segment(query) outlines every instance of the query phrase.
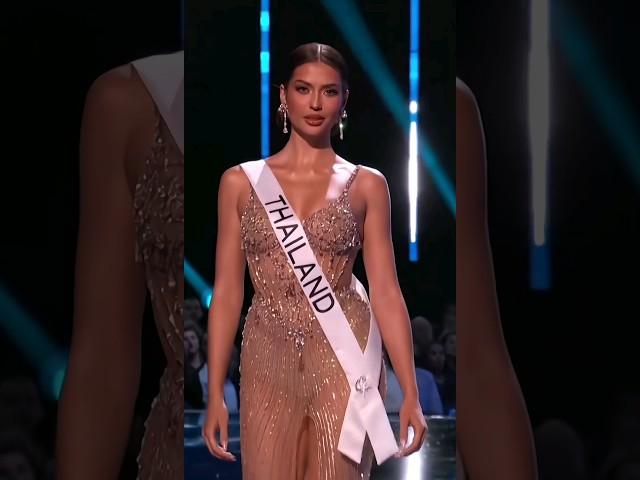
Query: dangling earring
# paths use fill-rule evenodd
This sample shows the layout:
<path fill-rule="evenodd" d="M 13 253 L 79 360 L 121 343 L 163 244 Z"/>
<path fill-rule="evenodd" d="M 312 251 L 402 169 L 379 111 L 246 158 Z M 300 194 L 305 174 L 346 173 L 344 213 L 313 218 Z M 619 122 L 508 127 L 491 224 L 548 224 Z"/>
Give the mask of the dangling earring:
<path fill-rule="evenodd" d="M 288 133 L 287 124 L 287 108 L 286 104 L 281 103 L 278 109 L 279 113 L 283 115 L 283 132 L 284 134 Z"/>
<path fill-rule="evenodd" d="M 347 118 L 347 114 L 346 110 L 344 110 L 341 116 L 341 119 L 339 123 L 340 140 L 343 140 L 343 132 L 344 126 L 343 119 L 345 119 Z"/>

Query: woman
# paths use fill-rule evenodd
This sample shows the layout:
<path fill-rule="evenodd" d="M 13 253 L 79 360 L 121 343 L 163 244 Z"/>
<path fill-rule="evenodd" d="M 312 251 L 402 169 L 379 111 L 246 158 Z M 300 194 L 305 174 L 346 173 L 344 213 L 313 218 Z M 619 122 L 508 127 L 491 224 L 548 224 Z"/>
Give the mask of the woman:
<path fill-rule="evenodd" d="M 205 399 L 204 383 L 201 381 L 206 374 L 206 351 L 203 331 L 198 325 L 192 321 L 185 321 L 184 326 L 185 372 L 184 397 L 185 401 L 185 409 L 204 409 L 206 404 Z"/>
<path fill-rule="evenodd" d="M 438 389 L 445 413 L 449 413 L 451 410 L 456 408 L 456 377 L 454 372 L 446 368 L 445 363 L 445 353 L 444 348 L 441 343 L 434 342 L 430 345 L 427 360 L 427 370 L 432 373 Z"/>
<path fill-rule="evenodd" d="M 286 255 L 269 216 L 260 192 L 244 164 L 227 170 L 221 178 L 218 197 L 219 217 L 214 290 L 216 294 L 209 315 L 209 338 L 210 390 L 204 436 L 211 453 L 218 458 L 232 461 L 236 458 L 226 450 L 228 439 L 228 411 L 223 399 L 223 385 L 243 298 L 245 261 L 249 268 L 256 293 L 244 327 L 241 360 L 240 418 L 243 479 L 260 478 L 297 479 L 305 478 L 368 479 L 376 441 L 363 444 L 355 454 L 348 457 L 340 436 L 353 388 L 357 398 L 379 399 L 379 393 L 368 391 L 377 387 L 384 394 L 384 373 L 375 385 L 349 383 L 318 314 L 293 271 L 293 255 Z M 331 134 L 341 132 L 349 93 L 347 68 L 341 54 L 330 46 L 314 43 L 298 46 L 290 55 L 288 71 L 280 88 L 280 116 L 285 133 L 292 131 L 288 143 L 281 151 L 257 165 L 290 202 L 293 217 L 298 218 L 315 256 L 345 316 L 360 353 L 377 330 L 370 326 L 370 311 L 378 319 L 380 331 L 405 397 L 400 410 L 400 454 L 408 455 L 418 450 L 425 439 L 426 425 L 419 403 L 413 362 L 412 341 L 407 310 L 397 280 L 390 230 L 389 192 L 384 177 L 372 168 L 356 166 L 337 156 L 331 146 Z M 351 271 L 358 251 L 361 247 L 371 292 L 371 307 L 352 285 Z M 409 424 L 415 433 L 412 443 L 406 445 Z M 383 426 L 389 422 L 385 414 L 376 420 Z M 399 453 L 389 426 L 394 452 Z M 376 366 L 381 367 L 382 359 L 378 353 Z"/>
<path fill-rule="evenodd" d="M 445 356 L 445 369 L 455 375 L 456 369 L 456 356 L 457 352 L 456 345 L 456 333 L 453 331 L 445 331 L 440 338 L 440 343 L 443 347 Z"/>
<path fill-rule="evenodd" d="M 505 344 L 500 323 L 487 225 L 486 196 L 486 164 L 484 138 L 480 116 L 475 99 L 468 87 L 458 80 L 456 88 L 456 162 L 458 211 L 457 216 L 456 275 L 458 308 L 457 331 L 460 337 L 457 384 L 458 427 L 457 437 L 461 458 L 458 462 L 458 479 L 464 478 L 463 468 L 471 480 L 478 479 L 533 480 L 537 478 L 535 457 L 531 429 L 525 404 Z"/>
<path fill-rule="evenodd" d="M 151 408 L 139 458 L 139 479 L 171 480 L 182 476 L 184 348 L 182 338 L 184 183 L 183 128 L 183 53 L 149 57 L 109 71 L 96 80 L 87 95 L 82 123 L 80 153 L 80 212 L 74 305 L 73 333 L 68 367 L 59 407 L 56 466 L 58 480 L 118 478 L 129 436 L 140 377 L 141 329 L 147 289 L 150 293 L 155 320 L 167 361 L 167 367 L 160 381 L 159 393 Z"/>

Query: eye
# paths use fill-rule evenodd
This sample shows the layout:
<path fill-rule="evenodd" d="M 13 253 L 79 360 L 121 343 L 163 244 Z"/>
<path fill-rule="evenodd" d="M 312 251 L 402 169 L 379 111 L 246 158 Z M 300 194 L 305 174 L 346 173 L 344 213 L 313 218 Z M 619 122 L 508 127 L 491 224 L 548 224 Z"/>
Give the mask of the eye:
<path fill-rule="evenodd" d="M 324 92 L 329 96 L 334 96 L 338 94 L 338 92 L 337 90 L 332 88 L 333 89 L 328 89 Z"/>
<path fill-rule="evenodd" d="M 308 90 L 309 89 L 305 86 L 300 86 L 296 87 L 296 90 L 301 93 L 306 93 Z"/>

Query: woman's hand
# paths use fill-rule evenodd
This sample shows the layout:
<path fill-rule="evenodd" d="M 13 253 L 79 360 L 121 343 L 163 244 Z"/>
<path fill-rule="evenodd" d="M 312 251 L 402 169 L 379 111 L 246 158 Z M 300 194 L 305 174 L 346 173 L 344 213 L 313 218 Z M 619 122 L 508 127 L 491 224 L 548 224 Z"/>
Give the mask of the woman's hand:
<path fill-rule="evenodd" d="M 417 398 L 411 397 L 404 397 L 399 414 L 400 420 L 400 449 L 396 456 L 407 456 L 419 450 L 424 442 L 427 432 L 427 424 L 423 414 L 422 409 Z M 408 427 L 410 424 L 413 429 L 414 435 L 413 440 L 409 446 L 406 446 L 408 433 Z"/>
<path fill-rule="evenodd" d="M 211 401 L 207 407 L 205 424 L 203 428 L 203 437 L 208 448 L 212 455 L 222 460 L 229 461 L 235 461 L 237 457 L 227 451 L 228 441 L 228 424 L 229 416 L 227 406 L 223 399 Z M 216 438 L 216 431 L 220 433 L 220 444 Z"/>

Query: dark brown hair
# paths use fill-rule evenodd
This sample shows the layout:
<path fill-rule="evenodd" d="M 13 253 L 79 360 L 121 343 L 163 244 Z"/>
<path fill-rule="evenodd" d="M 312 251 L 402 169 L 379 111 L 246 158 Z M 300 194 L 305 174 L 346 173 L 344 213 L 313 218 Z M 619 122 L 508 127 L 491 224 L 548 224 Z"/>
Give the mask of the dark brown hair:
<path fill-rule="evenodd" d="M 199 341 L 199 348 L 200 352 L 204 357 L 206 362 L 207 350 L 207 346 L 205 342 L 205 337 L 204 332 L 200 325 L 191 321 L 187 321 L 184 325 L 183 330 L 183 335 L 188 331 L 193 331 L 196 335 Z"/>
<path fill-rule="evenodd" d="M 284 78 L 285 87 L 291 79 L 294 71 L 298 66 L 308 63 L 315 62 L 321 62 L 330 66 L 339 72 L 342 80 L 343 94 L 348 88 L 349 73 L 347 65 L 343 57 L 339 51 L 331 46 L 324 44 L 314 42 L 301 45 L 295 48 L 289 55 Z"/>
<path fill-rule="evenodd" d="M 286 87 L 291 79 L 294 71 L 299 66 L 307 63 L 316 62 L 321 62 L 335 69 L 340 74 L 343 94 L 348 90 L 349 80 L 349 73 L 347 65 L 341 53 L 332 46 L 315 42 L 299 45 L 289 54 L 283 78 L 283 83 Z M 283 115 L 279 110 L 275 120 L 280 129 L 283 125 Z M 335 136 L 338 132 L 338 126 L 335 124 L 330 135 Z M 346 127 L 346 120 L 343 121 Z"/>

